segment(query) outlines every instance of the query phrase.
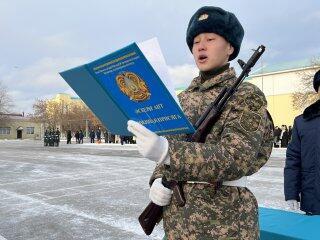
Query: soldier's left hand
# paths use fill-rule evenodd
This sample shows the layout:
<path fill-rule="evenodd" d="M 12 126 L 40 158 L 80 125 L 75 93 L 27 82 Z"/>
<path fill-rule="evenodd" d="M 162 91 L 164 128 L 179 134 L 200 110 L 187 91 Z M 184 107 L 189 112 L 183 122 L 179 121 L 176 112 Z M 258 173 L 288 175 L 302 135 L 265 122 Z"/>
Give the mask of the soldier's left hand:
<path fill-rule="evenodd" d="M 136 137 L 136 141 L 138 149 L 141 155 L 157 163 L 158 164 L 170 164 L 170 158 L 168 152 L 168 143 L 167 139 L 161 136 L 159 136 L 145 127 L 141 124 L 135 121 L 131 120 L 129 120 L 127 124 L 127 128 L 129 132 L 133 133 Z"/>

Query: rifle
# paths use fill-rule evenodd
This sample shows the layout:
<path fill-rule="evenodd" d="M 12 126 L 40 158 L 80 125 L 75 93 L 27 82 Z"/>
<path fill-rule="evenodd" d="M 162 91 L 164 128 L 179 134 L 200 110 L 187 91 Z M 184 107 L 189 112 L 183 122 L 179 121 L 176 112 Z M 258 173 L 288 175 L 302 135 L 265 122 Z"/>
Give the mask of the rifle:
<path fill-rule="evenodd" d="M 208 134 L 209 134 L 212 128 L 219 118 L 223 111 L 228 101 L 231 97 L 237 90 L 244 79 L 248 76 L 251 69 L 256 63 L 264 52 L 266 46 L 260 45 L 254 52 L 253 54 L 247 62 L 247 63 L 239 59 L 238 62 L 242 70 L 241 74 L 239 76 L 234 84 L 230 88 L 224 87 L 217 97 L 209 106 L 201 116 L 194 126 L 196 130 L 193 134 L 187 136 L 187 141 L 194 142 L 204 143 Z M 138 219 L 144 231 L 148 235 L 150 235 L 154 228 L 156 224 L 160 222 L 162 218 L 163 207 L 157 205 L 152 202 L 150 202 Z M 185 199 L 183 193 L 182 187 L 182 183 L 174 180 L 169 181 L 168 182 L 164 176 L 162 179 L 162 183 L 164 186 L 173 190 L 173 194 L 178 203 L 181 208 L 185 205 Z"/>

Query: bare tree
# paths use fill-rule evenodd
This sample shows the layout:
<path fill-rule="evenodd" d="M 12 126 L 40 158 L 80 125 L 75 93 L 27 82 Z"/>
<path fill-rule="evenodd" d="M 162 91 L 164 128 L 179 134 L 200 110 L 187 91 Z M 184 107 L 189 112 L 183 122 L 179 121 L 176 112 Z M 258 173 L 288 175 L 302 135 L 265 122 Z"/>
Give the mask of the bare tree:
<path fill-rule="evenodd" d="M 62 132 L 65 132 L 67 130 L 75 131 L 81 129 L 85 130 L 86 125 L 87 120 L 91 127 L 96 126 L 102 126 L 101 122 L 98 119 L 84 103 L 74 102 L 70 101 L 66 102 L 63 101 L 45 100 L 36 99 L 35 103 L 33 105 L 33 109 L 34 111 L 33 116 L 33 120 L 39 122 L 43 123 L 46 127 L 53 128 L 60 126 Z"/>
<path fill-rule="evenodd" d="M 301 79 L 301 84 L 299 89 L 293 95 L 293 105 L 294 109 L 298 110 L 302 110 L 314 102 L 318 99 L 318 96 L 313 88 L 313 79 L 315 72 L 319 70 L 320 68 L 320 57 L 311 60 L 311 69 L 297 73 L 298 74 L 300 79 Z"/>
<path fill-rule="evenodd" d="M 0 124 L 3 124 L 9 121 L 9 119 L 7 115 L 12 107 L 13 107 L 11 98 L 10 97 L 8 94 L 7 88 L 3 85 L 1 81 L 0 82 Z"/>
<path fill-rule="evenodd" d="M 47 122 L 47 116 L 46 112 L 47 100 L 44 100 L 36 99 L 35 103 L 33 105 L 33 110 L 34 112 L 32 116 L 33 120 L 37 122 Z"/>

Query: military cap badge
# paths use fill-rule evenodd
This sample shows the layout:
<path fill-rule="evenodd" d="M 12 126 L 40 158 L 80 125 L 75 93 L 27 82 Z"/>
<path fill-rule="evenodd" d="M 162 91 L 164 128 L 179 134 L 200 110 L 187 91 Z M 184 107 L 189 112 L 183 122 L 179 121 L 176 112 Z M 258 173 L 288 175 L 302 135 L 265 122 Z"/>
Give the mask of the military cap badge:
<path fill-rule="evenodd" d="M 201 14 L 198 19 L 198 21 L 201 21 L 207 19 L 209 15 L 205 13 L 206 14 Z"/>

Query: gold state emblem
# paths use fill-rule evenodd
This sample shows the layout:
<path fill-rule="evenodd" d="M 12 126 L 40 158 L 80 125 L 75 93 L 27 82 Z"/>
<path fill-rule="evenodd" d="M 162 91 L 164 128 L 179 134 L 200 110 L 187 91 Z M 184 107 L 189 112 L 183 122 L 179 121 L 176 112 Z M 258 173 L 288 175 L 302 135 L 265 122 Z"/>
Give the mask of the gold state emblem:
<path fill-rule="evenodd" d="M 141 78 L 136 74 L 132 72 L 124 72 L 116 76 L 116 81 L 119 88 L 120 88 L 121 92 L 128 96 L 130 100 L 137 101 L 144 101 L 150 98 L 151 94 L 144 80 Z"/>
<path fill-rule="evenodd" d="M 209 15 L 207 14 L 203 14 L 199 16 L 198 20 L 201 21 L 207 19 Z"/>

